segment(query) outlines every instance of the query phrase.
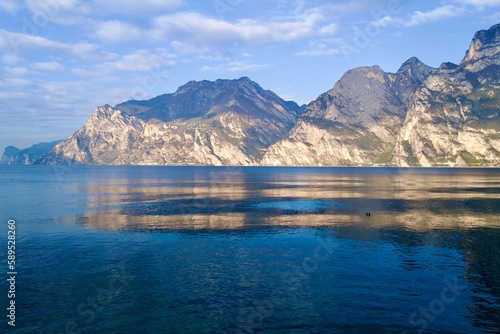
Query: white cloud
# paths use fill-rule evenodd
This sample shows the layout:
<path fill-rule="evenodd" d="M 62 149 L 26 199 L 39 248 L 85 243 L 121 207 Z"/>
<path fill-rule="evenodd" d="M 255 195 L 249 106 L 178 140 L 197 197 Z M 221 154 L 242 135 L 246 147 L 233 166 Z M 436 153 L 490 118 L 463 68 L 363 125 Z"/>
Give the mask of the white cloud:
<path fill-rule="evenodd" d="M 83 16 L 91 16 L 93 13 L 93 7 L 87 2 L 79 0 L 55 0 L 51 1 L 39 0 L 25 0 L 26 7 L 32 14 L 32 23 L 38 28 L 42 28 L 46 25 L 48 21 L 54 22 L 65 25 L 75 25 L 85 23 L 92 19 L 87 19 Z"/>
<path fill-rule="evenodd" d="M 55 133 L 54 125 L 58 124 L 69 132 L 78 129 L 89 115 L 95 106 L 101 104 L 103 87 L 91 81 L 80 81 L 76 82 L 66 81 L 57 82 L 39 78 L 39 82 L 22 79 L 10 79 L 0 80 L 0 86 L 9 85 L 4 91 L 0 90 L 0 96 L 3 102 L 12 107 L 8 109 L 2 108 L 1 112 L 5 114 L 5 119 L 9 120 L 9 127 L 30 129 L 30 127 L 43 128 L 45 133 Z"/>
<path fill-rule="evenodd" d="M 94 24 L 97 18 L 114 16 L 111 14 L 123 14 L 127 16 L 150 15 L 157 15 L 162 13 L 169 12 L 186 4 L 184 0 L 93 0 L 89 1 L 83 0 L 54 0 L 50 1 L 42 0 L 24 0 L 26 7 L 37 20 L 45 26 L 48 21 L 70 26 L 89 24 Z M 0 0 L 6 3 L 15 3 L 11 0 Z M 34 22 L 38 29 L 37 22 Z"/>
<path fill-rule="evenodd" d="M 454 17 L 462 15 L 466 10 L 463 8 L 451 5 L 446 5 L 437 8 L 433 10 L 425 12 L 416 11 L 412 16 L 409 21 L 404 24 L 407 26 L 414 26 L 440 20 Z"/>
<path fill-rule="evenodd" d="M 32 83 L 31 81 L 27 79 L 15 78 L 7 78 L 0 81 L 0 87 L 25 87 L 31 85 Z"/>
<path fill-rule="evenodd" d="M 212 54 L 199 55 L 198 58 L 199 59 L 212 62 L 225 62 L 227 63 L 232 61 L 236 61 L 236 58 L 234 54 L 228 51 L 224 51 L 222 52 L 218 51 Z M 247 58 L 253 57 L 248 53 L 244 53 L 240 56 Z"/>
<path fill-rule="evenodd" d="M 405 19 L 399 17 L 389 16 L 385 16 L 377 20 L 370 22 L 369 24 L 375 27 L 400 26 L 410 27 L 451 18 L 459 16 L 465 13 L 466 10 L 462 7 L 451 5 L 445 5 L 426 12 L 416 11 L 409 17 Z"/>
<path fill-rule="evenodd" d="M 375 27 L 383 27 L 395 25 L 402 26 L 400 25 L 405 25 L 406 21 L 400 18 L 389 16 L 385 16 L 380 19 L 370 22 L 370 26 L 371 25 Z"/>
<path fill-rule="evenodd" d="M 95 3 L 111 12 L 115 12 L 133 15 L 136 14 L 152 13 L 156 14 L 160 12 L 170 11 L 185 5 L 185 0 L 100 0 L 98 1 L 96 0 Z"/>
<path fill-rule="evenodd" d="M 19 10 L 20 9 L 20 5 L 19 1 L 11 0 L 0 0 L 0 9 L 7 12 L 12 13 L 13 13 Z"/>
<path fill-rule="evenodd" d="M 95 71 L 90 70 L 88 69 L 77 67 L 76 68 L 72 68 L 71 67 L 70 72 L 76 76 L 81 77 L 95 77 Z"/>
<path fill-rule="evenodd" d="M 31 65 L 34 68 L 39 70 L 56 71 L 64 69 L 64 66 L 56 62 L 38 62 Z"/>
<path fill-rule="evenodd" d="M 143 32 L 137 27 L 127 23 L 119 21 L 114 20 L 112 21 L 108 21 L 97 24 L 97 27 L 94 36 L 99 39 L 103 41 L 115 43 L 128 42 L 132 42 L 136 41 L 141 38 Z"/>
<path fill-rule="evenodd" d="M 262 70 L 271 67 L 271 65 L 263 64 L 252 64 L 247 62 L 239 61 L 233 61 L 235 62 L 230 62 L 226 64 L 222 64 L 217 66 L 204 66 L 200 69 L 203 71 L 212 71 L 221 73 L 228 72 L 245 72 Z"/>
<path fill-rule="evenodd" d="M 479 7 L 494 6 L 500 6 L 500 0 L 459 0 L 458 3 L 466 4 L 475 6 Z"/>
<path fill-rule="evenodd" d="M 29 74 L 31 72 L 25 67 L 8 67 L 4 69 L 4 71 L 5 73 L 16 76 Z"/>
<path fill-rule="evenodd" d="M 82 42 L 74 44 L 73 43 L 72 50 L 77 54 L 83 54 L 92 53 L 96 51 L 96 45 L 93 44 L 88 42 Z"/>
<path fill-rule="evenodd" d="M 207 17 L 201 14 L 193 12 L 182 12 L 170 15 L 157 17 L 154 22 L 155 26 L 151 33 L 152 38 L 160 40 L 171 39 L 188 41 L 195 44 L 199 47 L 204 47 L 216 45 L 218 46 L 226 44 L 244 44 L 259 45 L 277 42 L 285 42 L 307 37 L 317 33 L 319 23 L 325 19 L 320 14 L 313 11 L 305 15 L 298 17 L 294 20 L 284 21 L 277 20 L 271 21 L 267 21 L 252 19 L 243 19 L 233 23 Z M 325 29 L 325 32 L 332 29 L 332 27 Z"/>
<path fill-rule="evenodd" d="M 182 54 L 198 54 L 205 53 L 209 51 L 209 47 L 202 47 L 195 45 L 178 41 L 174 41 L 170 43 L 170 44 L 173 49 Z"/>
<path fill-rule="evenodd" d="M 37 36 L 28 35 L 20 33 L 11 32 L 0 28 L 0 48 L 10 51 L 12 53 L 16 54 L 21 51 L 29 49 L 42 50 L 63 50 L 68 48 L 67 44 L 62 43 L 50 40 L 43 37 Z"/>
<path fill-rule="evenodd" d="M 107 60 L 117 58 L 117 55 L 110 52 L 100 50 L 99 46 L 88 42 L 66 43 L 55 41 L 39 36 L 35 36 L 12 32 L 0 28 L 0 48 L 15 56 L 24 53 L 32 51 L 38 52 L 38 59 L 44 56 L 52 56 L 58 54 L 64 54 L 77 57 L 86 60 Z"/>
<path fill-rule="evenodd" d="M 6 64 L 13 64 L 21 61 L 23 59 L 19 57 L 11 54 L 6 54 L 2 56 L 2 60 L 1 61 Z"/>
<path fill-rule="evenodd" d="M 97 67 L 107 72 L 140 72 L 145 73 L 161 69 L 169 68 L 175 64 L 175 63 L 168 54 L 161 52 L 159 54 L 151 53 L 145 50 L 139 50 L 133 53 L 125 55 L 115 61 L 102 63 Z"/>
<path fill-rule="evenodd" d="M 296 53 L 297 56 L 327 56 L 336 55 L 341 53 L 340 49 L 336 48 L 328 48 L 326 45 L 325 47 L 308 50 L 306 50 Z"/>
<path fill-rule="evenodd" d="M 25 91 L 19 92 L 21 91 L 6 91 L 0 90 L 0 99 L 4 102 L 8 100 L 16 101 L 17 100 L 23 100 L 29 98 L 29 93 Z M 9 87 L 16 86 L 20 87 L 29 85 L 28 80 L 20 79 L 10 79 L 6 80 L 0 80 L 0 87 L 9 86 Z M 9 110 L 3 109 L 5 108 L 0 108 L 0 114 L 5 116 L 9 115 L 9 120 L 11 120 L 13 116 L 19 117 L 19 112 L 17 109 L 15 113 L 9 113 Z M 25 83 L 21 83 L 17 85 L 7 82 L 12 80 L 25 81 Z"/>
<path fill-rule="evenodd" d="M 295 53 L 296 56 L 329 56 L 336 55 L 341 53 L 340 48 L 332 46 L 341 44 L 341 40 L 328 38 L 323 39 L 310 41 L 307 48 L 299 52 Z"/>
<path fill-rule="evenodd" d="M 330 24 L 320 28 L 318 32 L 322 35 L 332 35 L 336 33 L 337 33 L 340 28 L 340 26 L 339 25 L 334 23 L 335 24 Z"/>
<path fill-rule="evenodd" d="M 60 11 L 67 10 L 75 11 L 80 8 L 82 8 L 82 5 L 86 2 L 77 0 L 59 0 L 55 1 L 37 0 L 25 0 L 26 7 L 33 13 L 43 11 L 48 14 L 56 15 Z"/>

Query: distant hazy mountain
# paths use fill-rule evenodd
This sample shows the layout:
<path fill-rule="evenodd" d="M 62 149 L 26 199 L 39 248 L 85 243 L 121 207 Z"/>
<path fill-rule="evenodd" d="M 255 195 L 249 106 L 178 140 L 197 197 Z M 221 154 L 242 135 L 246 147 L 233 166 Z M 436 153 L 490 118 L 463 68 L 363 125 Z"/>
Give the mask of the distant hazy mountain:
<path fill-rule="evenodd" d="M 20 152 L 20 149 L 16 147 L 12 146 L 7 146 L 5 149 L 0 161 L 2 163 L 8 163 L 9 160 L 13 157 Z"/>
<path fill-rule="evenodd" d="M 42 159 L 42 163 L 115 164 L 162 164 L 239 165 L 351 165 L 442 166 L 500 166 L 500 95 L 499 91 L 500 47 L 500 23 L 487 30 L 477 32 L 463 60 L 459 65 L 444 63 L 438 68 L 430 68 L 414 57 L 406 61 L 396 73 L 386 73 L 377 66 L 357 68 L 349 71 L 327 92 L 321 95 L 304 108 L 293 102 L 283 100 L 271 91 L 267 91 L 246 77 L 237 80 L 193 81 L 179 88 L 175 93 L 162 95 L 146 101 L 128 101 L 114 106 L 98 107 L 82 128 L 57 145 Z M 21 154 L 12 148 L 3 155 L 8 159 Z M 313 80 L 317 72 L 303 81 Z"/>
<path fill-rule="evenodd" d="M 62 142 L 62 140 L 58 140 L 52 142 L 36 144 L 28 148 L 21 150 L 13 146 L 6 147 L 0 161 L 0 164 L 23 164 L 28 165 L 40 162 L 41 159 L 47 156 L 52 149 L 58 144 Z"/>

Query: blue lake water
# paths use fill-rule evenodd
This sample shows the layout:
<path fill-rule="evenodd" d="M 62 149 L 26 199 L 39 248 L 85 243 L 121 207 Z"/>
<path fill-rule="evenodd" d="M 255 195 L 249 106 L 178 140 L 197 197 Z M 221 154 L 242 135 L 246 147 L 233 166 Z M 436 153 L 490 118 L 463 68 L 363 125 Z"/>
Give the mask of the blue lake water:
<path fill-rule="evenodd" d="M 217 167 L 0 166 L 1 271 L 0 300 L 3 311 L 0 332 L 13 333 L 500 333 L 500 169 L 307 168 Z M 10 218 L 16 221 L 16 327 L 8 326 L 7 222 Z"/>

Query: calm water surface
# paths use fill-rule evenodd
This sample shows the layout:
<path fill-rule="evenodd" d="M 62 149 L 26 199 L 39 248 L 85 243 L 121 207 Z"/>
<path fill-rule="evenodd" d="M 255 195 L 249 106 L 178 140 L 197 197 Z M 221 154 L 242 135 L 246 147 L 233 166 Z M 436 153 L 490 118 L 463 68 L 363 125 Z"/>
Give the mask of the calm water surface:
<path fill-rule="evenodd" d="M 500 333 L 500 169 L 306 168 L 29 166 L 0 166 L 1 271 L 1 332 L 12 333 Z M 16 328 L 7 325 L 7 219 L 16 219 L 17 234 Z"/>

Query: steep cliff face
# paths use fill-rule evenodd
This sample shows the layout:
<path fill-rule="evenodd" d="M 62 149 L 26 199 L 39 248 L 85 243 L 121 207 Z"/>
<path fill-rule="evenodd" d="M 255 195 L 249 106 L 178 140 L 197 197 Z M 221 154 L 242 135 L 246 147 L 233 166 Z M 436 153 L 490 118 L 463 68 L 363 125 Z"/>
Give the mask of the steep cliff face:
<path fill-rule="evenodd" d="M 403 126 L 397 139 L 391 164 L 406 166 L 464 166 L 499 165 L 500 142 L 499 132 L 500 128 L 499 107 L 499 91 L 490 86 L 475 87 L 467 78 L 467 73 L 458 66 L 453 64 L 443 64 L 439 69 L 429 76 L 415 94 Z"/>
<path fill-rule="evenodd" d="M 107 106 L 97 108 L 84 127 L 54 149 L 44 162 L 49 163 L 129 164 L 190 164 L 213 165 L 249 165 L 256 164 L 266 148 L 284 136 L 295 124 L 300 112 L 300 107 L 294 103 L 284 101 L 272 92 L 264 90 L 248 78 L 242 78 L 238 80 L 226 80 L 191 82 L 179 88 L 176 93 L 163 95 L 148 101 L 129 101 L 118 105 L 114 108 Z"/>
<path fill-rule="evenodd" d="M 308 165 L 312 164 L 325 165 L 373 165 L 387 162 L 394 147 L 394 142 L 403 124 L 409 103 L 415 91 L 433 70 L 415 58 L 410 58 L 396 74 L 386 73 L 377 66 L 358 68 L 347 72 L 332 89 L 308 105 L 305 112 L 287 138 L 270 147 L 262 161 L 265 165 Z"/>
<path fill-rule="evenodd" d="M 460 66 L 445 62 L 438 70 L 428 67 L 415 58 L 408 59 L 395 74 L 384 72 L 377 67 L 355 69 L 347 72 L 334 88 L 309 104 L 305 112 L 286 138 L 271 146 L 261 161 L 267 165 L 391 165 L 404 166 L 500 166 L 499 78 L 500 58 L 500 25 L 496 25 L 488 30 L 477 32 Z"/>
<path fill-rule="evenodd" d="M 500 64 L 500 59 L 498 56 L 500 45 L 500 23 L 487 30 L 482 30 L 476 33 L 469 48 L 466 52 L 465 56 L 461 63 L 461 67 L 466 71 L 475 73 L 480 72 L 494 65 L 499 66 Z"/>
<path fill-rule="evenodd" d="M 460 66 L 449 63 L 445 63 L 426 78 L 416 92 L 410 105 L 406 119 L 398 137 L 391 163 L 396 165 L 413 166 L 500 166 L 500 94 L 499 87 L 500 49 L 500 23 L 487 30 L 476 33 L 468 50 Z"/>
<path fill-rule="evenodd" d="M 43 163 L 66 163 L 71 164 L 75 163 L 84 164 L 116 164 L 125 156 L 130 153 L 136 141 L 140 136 L 144 128 L 144 122 L 134 117 L 130 116 L 107 105 L 106 106 L 98 107 L 90 117 L 82 128 L 74 133 L 66 140 L 55 146 L 51 152 L 43 161 Z"/>

